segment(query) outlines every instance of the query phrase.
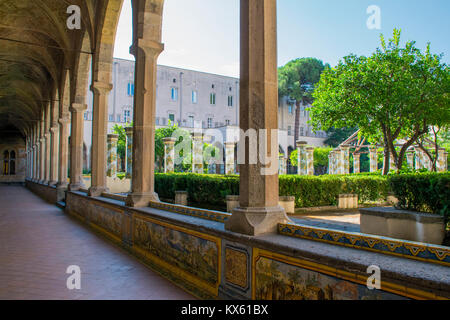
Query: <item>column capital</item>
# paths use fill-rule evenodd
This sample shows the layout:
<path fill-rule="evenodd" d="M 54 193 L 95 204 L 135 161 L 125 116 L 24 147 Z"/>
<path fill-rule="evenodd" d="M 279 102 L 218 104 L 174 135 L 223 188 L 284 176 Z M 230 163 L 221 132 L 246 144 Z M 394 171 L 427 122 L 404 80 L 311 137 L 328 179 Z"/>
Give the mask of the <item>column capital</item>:
<path fill-rule="evenodd" d="M 94 81 L 91 86 L 90 88 L 91 90 L 94 94 L 103 95 L 107 95 L 113 89 L 113 85 L 110 83 L 106 82 Z"/>
<path fill-rule="evenodd" d="M 49 130 L 51 134 L 56 134 L 58 132 L 59 128 L 58 126 L 51 126 Z"/>
<path fill-rule="evenodd" d="M 225 147 L 230 148 L 234 148 L 236 144 L 235 142 L 226 142 L 224 143 Z"/>
<path fill-rule="evenodd" d="M 168 137 L 167 138 L 163 138 L 163 141 L 165 145 L 168 145 L 175 144 L 176 140 L 176 138 Z"/>
<path fill-rule="evenodd" d="M 62 117 L 64 118 L 59 118 L 58 123 L 59 121 L 59 124 L 63 126 L 66 125 L 70 124 L 70 118 L 68 117 Z"/>
<path fill-rule="evenodd" d="M 137 39 L 137 43 L 135 42 L 130 48 L 130 54 L 136 56 L 137 52 L 137 49 L 141 49 L 145 54 L 146 55 L 155 57 L 159 56 L 164 49 L 164 44 L 156 41 L 143 39 L 139 38 L 141 39 Z"/>
<path fill-rule="evenodd" d="M 87 110 L 87 104 L 84 104 L 72 103 L 70 107 L 70 111 L 73 112 L 85 112 L 83 111 Z"/>

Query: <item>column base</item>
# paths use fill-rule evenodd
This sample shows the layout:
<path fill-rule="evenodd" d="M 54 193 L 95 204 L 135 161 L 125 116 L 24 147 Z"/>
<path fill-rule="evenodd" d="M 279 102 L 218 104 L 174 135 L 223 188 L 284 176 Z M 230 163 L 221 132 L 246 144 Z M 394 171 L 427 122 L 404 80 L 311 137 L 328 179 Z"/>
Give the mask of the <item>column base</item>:
<path fill-rule="evenodd" d="M 96 186 L 98 187 L 90 187 L 88 191 L 88 195 L 91 197 L 100 197 L 103 193 L 107 193 L 109 192 L 109 188 L 100 186 Z"/>
<path fill-rule="evenodd" d="M 154 201 L 155 202 L 160 202 L 159 197 L 157 193 L 130 193 L 127 198 L 126 201 L 126 206 L 139 208 L 140 207 L 148 207 L 150 203 L 150 202 Z"/>
<path fill-rule="evenodd" d="M 57 202 L 61 201 L 65 201 L 65 192 L 66 192 L 68 188 L 68 184 L 67 182 L 63 183 L 59 182 L 56 184 L 57 196 Z"/>
<path fill-rule="evenodd" d="M 73 184 L 69 184 L 68 187 L 68 191 L 78 191 L 86 186 L 83 185 L 85 184 L 79 183 L 75 183 Z"/>
<path fill-rule="evenodd" d="M 256 236 L 269 233 L 277 233 L 279 223 L 287 223 L 291 221 L 286 214 L 285 210 L 280 205 L 275 207 L 255 208 L 241 208 L 239 207 L 232 210 L 232 215 L 225 223 L 225 229 L 229 231 L 243 234 L 251 236 Z"/>

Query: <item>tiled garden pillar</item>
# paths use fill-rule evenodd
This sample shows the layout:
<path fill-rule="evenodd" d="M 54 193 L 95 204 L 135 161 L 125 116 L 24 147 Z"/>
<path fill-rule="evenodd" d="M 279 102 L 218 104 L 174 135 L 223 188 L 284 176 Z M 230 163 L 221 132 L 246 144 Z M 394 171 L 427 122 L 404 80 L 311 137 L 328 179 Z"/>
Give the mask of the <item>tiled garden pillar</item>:
<path fill-rule="evenodd" d="M 298 155 L 297 153 L 298 169 L 298 175 L 306 175 L 307 173 L 307 161 L 306 148 L 307 142 L 301 141 L 297 141 L 297 149 Z"/>
<path fill-rule="evenodd" d="M 332 151 L 331 151 L 328 156 L 329 163 L 328 164 L 328 174 L 334 174 L 334 168 L 333 164 L 334 158 L 333 160 L 334 156 L 334 152 Z"/>
<path fill-rule="evenodd" d="M 335 174 L 339 175 L 342 174 L 343 174 L 343 167 L 342 154 L 342 150 L 338 149 L 339 150 L 335 150 Z"/>
<path fill-rule="evenodd" d="M 107 176 L 110 177 L 116 177 L 117 173 L 117 151 L 118 135 L 116 134 L 108 134 L 107 137 Z"/>
<path fill-rule="evenodd" d="M 149 205 L 151 201 L 159 201 L 159 198 L 154 189 L 155 147 L 156 82 L 157 70 L 157 59 L 164 47 L 160 40 L 160 29 L 156 26 L 160 25 L 162 17 L 156 14 L 149 13 L 153 19 L 151 22 L 155 32 L 151 34 L 155 39 L 148 39 L 139 38 L 141 35 L 139 29 L 149 20 L 144 18 L 147 13 L 142 11 L 142 19 L 140 23 L 135 23 L 133 32 L 136 37 L 130 51 L 136 58 L 135 69 L 135 87 L 133 123 L 133 149 L 132 172 L 132 192 L 129 194 L 126 202 L 127 206 L 136 207 L 145 207 Z"/>
<path fill-rule="evenodd" d="M 307 167 L 307 175 L 311 175 L 310 176 L 314 175 L 314 147 L 307 147 L 306 149 Z"/>
<path fill-rule="evenodd" d="M 127 180 L 132 178 L 132 159 L 133 139 L 133 128 L 131 127 L 127 127 L 125 128 L 126 136 L 126 176 Z"/>
<path fill-rule="evenodd" d="M 374 172 L 378 171 L 378 165 L 377 152 L 377 148 L 373 147 L 372 147 L 370 148 L 369 149 L 369 154 L 370 168 L 370 172 Z"/>
<path fill-rule="evenodd" d="M 71 191 L 76 191 L 84 187 L 82 176 L 83 170 L 83 152 L 84 120 L 84 113 L 88 106 L 85 104 L 72 103 L 70 108 L 71 114 L 71 123 L 70 146 L 70 184 L 68 188 Z"/>
<path fill-rule="evenodd" d="M 225 167 L 225 174 L 227 175 L 231 175 L 235 174 L 235 143 L 233 142 L 226 142 L 225 145 L 225 156 L 226 160 Z"/>
<path fill-rule="evenodd" d="M 164 143 L 164 172 L 166 173 L 170 173 L 174 172 L 175 145 L 176 139 L 174 138 L 169 137 L 163 139 Z"/>
<path fill-rule="evenodd" d="M 448 167 L 448 152 L 444 152 L 443 162 L 442 171 L 445 172 L 447 171 Z"/>
<path fill-rule="evenodd" d="M 341 155 L 342 159 L 342 170 L 343 170 L 342 174 L 346 174 L 346 175 L 350 173 L 350 156 L 349 149 L 350 151 L 350 146 L 346 145 L 342 145 L 341 147 L 342 153 Z"/>
<path fill-rule="evenodd" d="M 407 151 L 406 155 L 407 161 L 407 166 L 411 169 L 415 168 L 414 167 L 414 151 Z"/>
<path fill-rule="evenodd" d="M 192 138 L 193 147 L 192 148 L 192 171 L 193 173 L 202 174 L 204 173 L 203 168 L 203 136 L 200 134 L 194 134 Z"/>
<path fill-rule="evenodd" d="M 107 171 L 107 162 L 106 157 L 110 147 L 107 147 L 108 113 L 108 96 L 113 86 L 109 82 L 92 81 L 91 90 L 93 93 L 93 110 L 92 133 L 91 171 L 91 186 L 89 189 L 89 195 L 95 197 L 100 196 L 103 192 L 107 191 L 106 179 Z M 99 74 L 107 73 L 96 70 L 92 78 L 101 78 Z M 117 156 L 115 160 L 116 166 L 114 170 L 114 177 L 117 169 Z"/>
<path fill-rule="evenodd" d="M 286 162 L 286 158 L 285 158 L 284 154 L 280 154 L 282 155 L 279 155 L 279 174 L 281 175 L 285 175 L 287 172 Z"/>
<path fill-rule="evenodd" d="M 240 7 L 240 51 L 240 110 L 241 142 L 245 132 L 252 129 L 259 133 L 264 129 L 269 134 L 267 146 L 273 158 L 274 149 L 278 153 L 278 137 L 272 137 L 272 134 L 277 134 L 278 124 L 278 85 L 277 62 L 277 25 L 276 0 L 240 0 Z M 232 215 L 225 223 L 225 229 L 234 232 L 254 236 L 266 233 L 277 233 L 278 224 L 289 221 L 285 211 L 279 204 L 279 187 L 278 170 L 268 171 L 260 158 L 255 163 L 244 163 L 239 165 L 240 181 L 239 207 L 232 210 Z M 243 152 L 246 159 L 250 159 L 250 153 L 253 147 L 246 143 Z M 258 141 L 261 146 L 263 141 Z M 274 156 L 276 162 L 278 157 Z"/>
<path fill-rule="evenodd" d="M 50 179 L 49 184 L 50 186 L 54 186 L 57 184 L 58 180 L 58 147 L 59 133 L 58 122 L 54 123 L 50 129 L 51 135 L 51 140 L 50 171 Z"/>
<path fill-rule="evenodd" d="M 360 154 L 358 153 L 353 153 L 353 173 L 360 173 Z"/>

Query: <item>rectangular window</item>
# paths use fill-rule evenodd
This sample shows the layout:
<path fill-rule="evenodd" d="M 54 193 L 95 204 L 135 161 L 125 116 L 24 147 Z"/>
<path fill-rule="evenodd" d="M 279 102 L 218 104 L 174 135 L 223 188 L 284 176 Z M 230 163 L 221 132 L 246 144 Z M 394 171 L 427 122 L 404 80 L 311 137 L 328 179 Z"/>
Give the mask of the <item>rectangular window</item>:
<path fill-rule="evenodd" d="M 304 128 L 302 127 L 300 127 L 300 136 L 304 136 Z"/>
<path fill-rule="evenodd" d="M 128 96 L 134 96 L 134 83 L 130 82 L 129 82 L 127 86 L 127 92 Z"/>
<path fill-rule="evenodd" d="M 225 122 L 226 126 L 230 126 L 230 120 L 225 120 Z"/>
<path fill-rule="evenodd" d="M 293 114 L 293 105 L 289 105 L 289 114 Z"/>
<path fill-rule="evenodd" d="M 85 112 L 84 115 L 84 120 L 88 120 L 88 112 Z"/>
<path fill-rule="evenodd" d="M 193 128 L 194 126 L 194 116 L 189 116 L 189 121 L 188 119 L 189 123 L 188 121 L 188 127 Z"/>
<path fill-rule="evenodd" d="M 194 90 L 192 92 L 192 102 L 193 104 L 197 104 L 198 102 L 198 92 Z"/>
<path fill-rule="evenodd" d="M 109 122 L 113 122 L 114 120 L 114 115 L 111 115 L 110 113 L 109 118 Z"/>
<path fill-rule="evenodd" d="M 292 127 L 290 126 L 288 126 L 288 135 L 291 136 L 292 134 Z"/>
<path fill-rule="evenodd" d="M 233 107 L 233 96 L 228 96 L 228 107 Z"/>
<path fill-rule="evenodd" d="M 160 119 L 158 116 L 156 119 L 156 125 L 159 125 Z"/>
<path fill-rule="evenodd" d="M 213 119 L 212 118 L 208 118 L 207 123 L 207 128 L 212 128 L 213 126 Z"/>
<path fill-rule="evenodd" d="M 172 126 L 175 122 L 175 115 L 173 114 L 169 114 L 169 121 L 170 119 Z"/>
<path fill-rule="evenodd" d="M 117 122 L 121 122 L 121 115 L 117 115 Z"/>
<path fill-rule="evenodd" d="M 215 105 L 216 103 L 216 95 L 215 93 L 211 93 L 210 96 L 210 103 L 211 105 Z"/>
<path fill-rule="evenodd" d="M 171 97 L 172 101 L 177 101 L 178 99 L 178 88 L 171 88 Z"/>
<path fill-rule="evenodd" d="M 129 123 L 131 122 L 131 118 L 130 114 L 131 114 L 130 110 L 124 110 L 124 122 Z"/>

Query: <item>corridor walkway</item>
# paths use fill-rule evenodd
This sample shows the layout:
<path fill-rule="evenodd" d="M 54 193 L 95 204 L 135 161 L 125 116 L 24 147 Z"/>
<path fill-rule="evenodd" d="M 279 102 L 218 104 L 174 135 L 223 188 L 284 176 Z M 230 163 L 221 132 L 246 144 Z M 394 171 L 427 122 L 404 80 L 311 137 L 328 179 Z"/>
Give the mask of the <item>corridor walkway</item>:
<path fill-rule="evenodd" d="M 74 220 L 65 215 L 62 210 L 45 202 L 25 188 L 18 186 L 0 186 L 0 299 L 193 299 L 193 297 L 149 269 L 125 252 L 96 235 Z M 70 274 L 66 274 L 67 266 L 76 265 L 81 268 L 81 290 L 67 290 L 66 282 Z"/>

